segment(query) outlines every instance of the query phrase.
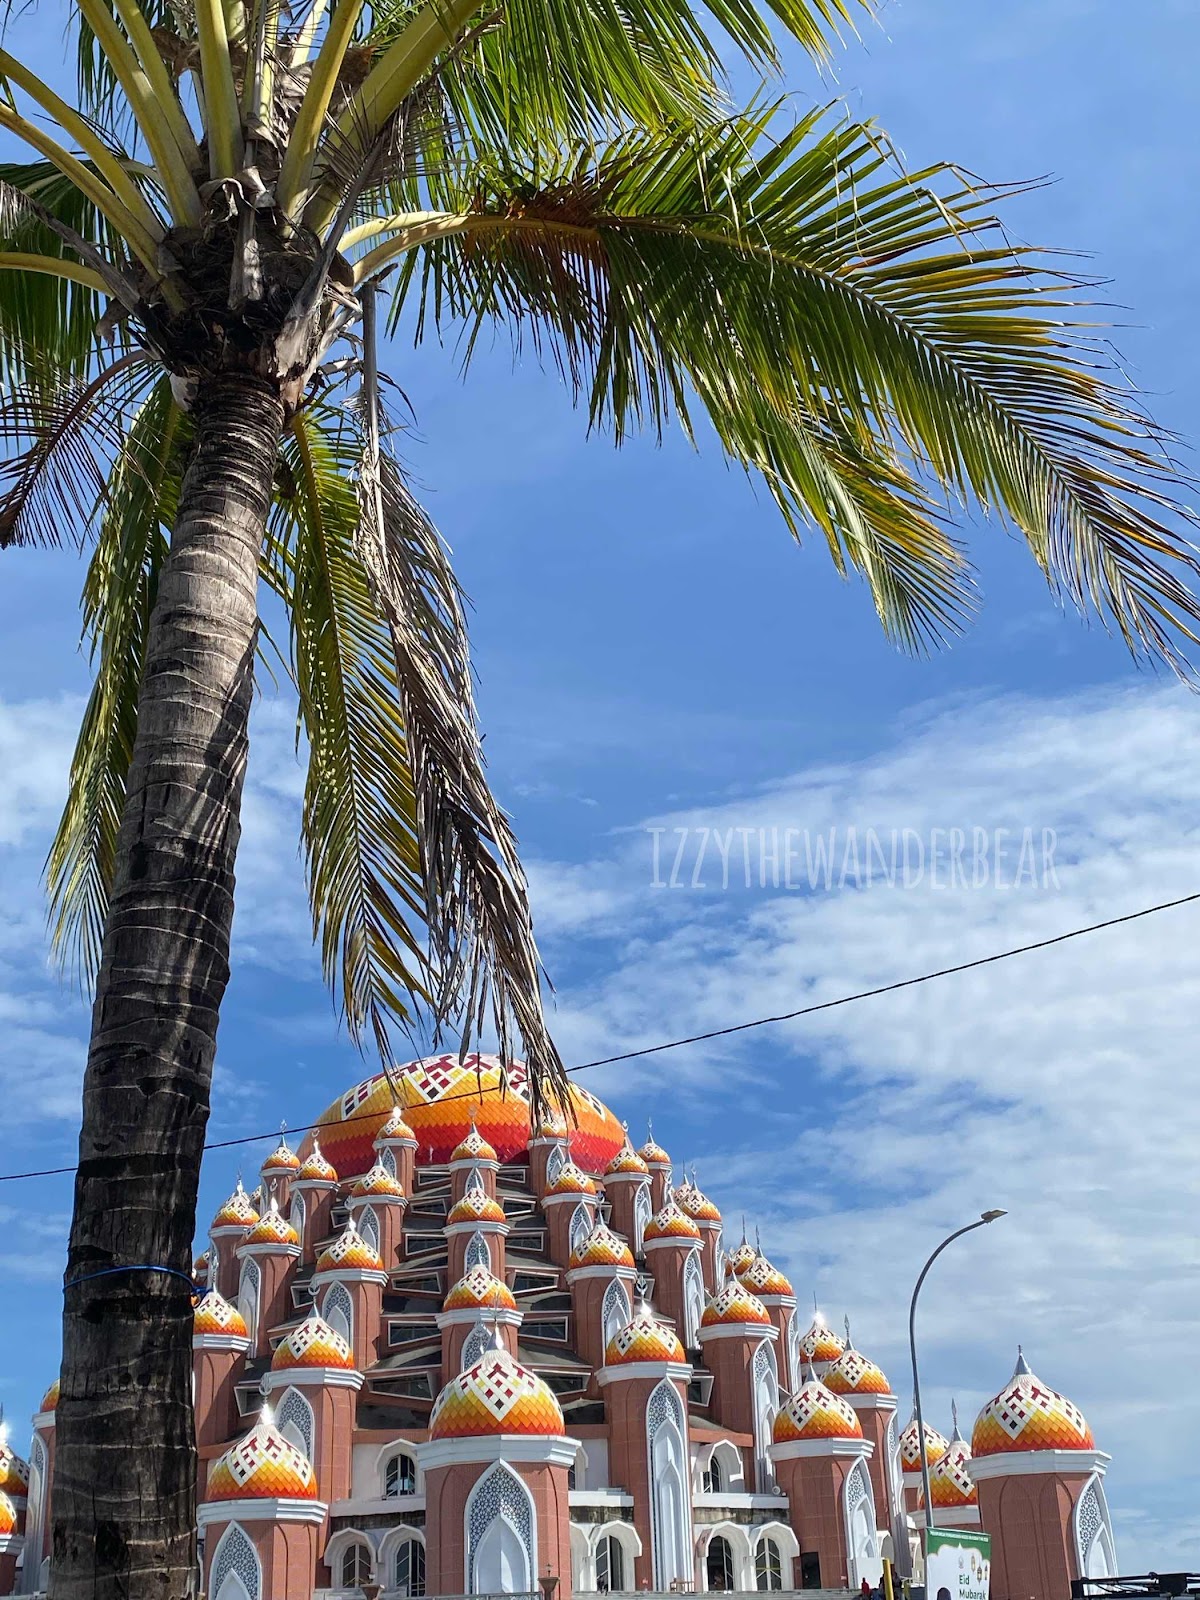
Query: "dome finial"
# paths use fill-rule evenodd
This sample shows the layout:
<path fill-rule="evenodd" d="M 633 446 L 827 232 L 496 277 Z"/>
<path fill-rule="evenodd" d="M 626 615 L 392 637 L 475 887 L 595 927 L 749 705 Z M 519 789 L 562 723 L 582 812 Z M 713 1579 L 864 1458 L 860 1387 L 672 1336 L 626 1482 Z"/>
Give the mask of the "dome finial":
<path fill-rule="evenodd" d="M 814 1318 L 819 1317 L 819 1307 L 817 1294 L 814 1288 L 813 1295 L 813 1308 Z"/>
<path fill-rule="evenodd" d="M 952 1443 L 957 1442 L 962 1442 L 962 1438 L 959 1427 L 957 1404 L 956 1398 L 951 1401 L 952 1421 Z"/>
<path fill-rule="evenodd" d="M 500 1352 L 505 1350 L 503 1338 L 501 1333 L 498 1312 L 493 1308 L 490 1349 L 495 1352 Z"/>
<path fill-rule="evenodd" d="M 755 1245 L 756 1253 L 761 1256 L 762 1252 L 761 1247 L 760 1230 L 758 1225 L 756 1223 L 755 1232 Z"/>
<path fill-rule="evenodd" d="M 1024 1375 L 1030 1375 L 1031 1371 L 1024 1357 L 1022 1345 L 1018 1344 L 1018 1356 L 1016 1366 L 1014 1370 L 1014 1377 Z"/>
<path fill-rule="evenodd" d="M 746 1218 L 744 1210 L 741 1217 L 742 1226 L 741 1243 L 746 1245 L 747 1241 L 747 1237 Z"/>
<path fill-rule="evenodd" d="M 844 1317 L 844 1327 L 846 1338 L 846 1349 L 853 1349 L 850 1319 L 847 1313 Z"/>

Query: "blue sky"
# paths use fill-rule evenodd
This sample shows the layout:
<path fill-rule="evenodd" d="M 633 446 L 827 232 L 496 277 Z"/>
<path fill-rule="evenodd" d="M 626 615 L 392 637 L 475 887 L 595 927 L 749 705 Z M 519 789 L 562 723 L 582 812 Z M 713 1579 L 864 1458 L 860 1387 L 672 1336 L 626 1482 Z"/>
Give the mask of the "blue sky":
<path fill-rule="evenodd" d="M 816 540 L 797 551 L 768 504 L 710 450 L 590 441 L 555 379 L 491 351 L 460 387 L 452 353 L 396 347 L 390 365 L 418 412 L 407 456 L 475 604 L 474 642 L 493 779 L 514 813 L 530 868 L 563 1052 L 573 1062 L 805 1003 L 1043 935 L 1200 887 L 1195 834 L 1200 781 L 1195 701 L 1131 665 L 1119 646 L 1055 608 L 1024 552 L 994 527 L 975 530 L 984 609 L 970 637 L 933 661 L 905 661 L 884 644 L 863 591 L 836 580 Z M 923 1349 L 931 1412 L 946 1426 L 952 1394 L 966 1417 L 1007 1378 L 1020 1339 L 1036 1371 L 1080 1403 L 1113 1461 L 1109 1488 L 1125 1570 L 1196 1565 L 1194 1338 L 1200 1271 L 1195 1235 L 1197 1110 L 1187 1085 L 1197 1001 L 1193 912 L 1187 910 L 977 975 L 712 1047 L 663 1056 L 589 1080 L 639 1133 L 645 1121 L 731 1215 L 761 1224 L 767 1251 L 886 1367 L 904 1400 L 904 1310 L 913 1275 L 940 1232 L 994 1203 L 1012 1214 L 939 1264 L 924 1301 Z M 1132 7 L 1117 0 L 904 0 L 820 82 L 796 59 L 789 80 L 799 94 L 877 116 L 913 167 L 944 156 L 987 178 L 1055 177 L 1008 213 L 1016 237 L 1088 250 L 1121 306 L 1119 347 L 1163 424 L 1200 440 L 1195 321 L 1198 18 L 1186 0 Z M 68 554 L 8 555 L 0 597 L 0 1071 L 9 1110 L 0 1126 L 0 1171 L 71 1158 L 85 1011 L 47 972 L 39 880 L 87 671 L 76 649 L 79 566 Z M 293 830 L 298 785 L 288 708 L 266 687 L 258 709 L 237 925 L 237 965 L 220 1037 L 214 1137 L 304 1121 L 365 1070 L 338 1031 L 309 952 Z M 757 829 L 864 830 L 1053 830 L 1055 880 L 1035 887 L 836 886 L 805 894 L 758 882 Z M 18 1430 L 54 1371 L 67 1180 L 0 1188 L 9 1313 L 0 1337 L 0 1395 Z M 704 887 L 654 888 L 651 828 L 683 829 L 690 875 L 703 830 L 752 830 L 756 881 L 701 870 Z M 233 1183 L 235 1157 L 206 1169 L 202 1209 L 208 1215 Z"/>

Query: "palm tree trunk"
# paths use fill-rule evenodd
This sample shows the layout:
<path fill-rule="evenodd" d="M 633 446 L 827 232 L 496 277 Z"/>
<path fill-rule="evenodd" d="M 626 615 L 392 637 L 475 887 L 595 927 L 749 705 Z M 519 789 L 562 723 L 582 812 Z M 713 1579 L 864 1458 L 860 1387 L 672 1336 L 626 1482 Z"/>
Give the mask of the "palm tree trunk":
<path fill-rule="evenodd" d="M 251 375 L 231 374 L 205 380 L 195 406 L 196 441 L 150 626 L 145 673 L 92 1021 L 64 1305 L 63 1354 L 53 1490 L 52 1595 L 59 1600 L 175 1600 L 195 1593 L 196 1460 L 191 1399 L 191 1251 L 219 1011 L 228 976 L 240 807 L 247 755 L 257 624 L 257 570 L 284 412 L 275 390 Z"/>

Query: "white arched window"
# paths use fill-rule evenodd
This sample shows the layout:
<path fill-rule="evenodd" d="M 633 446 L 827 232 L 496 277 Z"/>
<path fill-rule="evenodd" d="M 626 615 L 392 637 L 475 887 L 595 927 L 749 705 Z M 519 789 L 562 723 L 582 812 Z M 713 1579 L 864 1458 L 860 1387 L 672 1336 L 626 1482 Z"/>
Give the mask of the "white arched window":
<path fill-rule="evenodd" d="M 631 1318 L 632 1313 L 628 1294 L 624 1284 L 620 1279 L 613 1279 L 606 1289 L 602 1304 L 602 1345 L 605 1351 L 609 1344 L 619 1331 L 627 1325 Z"/>
<path fill-rule="evenodd" d="M 414 1458 L 407 1451 L 400 1451 L 390 1457 L 386 1464 L 384 1474 L 384 1498 L 392 1498 L 413 1495 L 417 1492 L 417 1470 Z"/>
<path fill-rule="evenodd" d="M 339 1587 L 350 1590 L 359 1589 L 372 1581 L 372 1562 L 370 1546 L 364 1540 L 358 1539 L 345 1544 L 339 1554 L 336 1571 Z"/>
<path fill-rule="evenodd" d="M 778 1378 L 774 1353 L 769 1342 L 763 1341 L 755 1352 L 753 1368 L 754 1378 L 754 1422 L 756 1477 L 755 1489 L 758 1494 L 769 1493 L 775 1481 L 773 1467 L 769 1452 L 773 1437 L 773 1423 L 779 1408 Z"/>
<path fill-rule="evenodd" d="M 847 1548 L 849 1555 L 851 1588 L 858 1588 L 864 1576 L 874 1581 L 874 1568 L 878 1557 L 876 1519 L 873 1495 L 868 1472 L 862 1459 L 854 1463 L 847 1476 L 844 1487 L 844 1512 Z"/>
<path fill-rule="evenodd" d="M 398 1596 L 420 1597 L 426 1594 L 425 1582 L 426 1556 L 424 1545 L 413 1536 L 402 1540 L 396 1545 L 392 1554 L 391 1580 L 394 1591 Z"/>
<path fill-rule="evenodd" d="M 691 1583 L 693 1569 L 689 1486 L 688 1482 L 685 1421 L 682 1403 L 673 1384 L 665 1379 L 654 1389 L 647 1404 L 647 1432 L 650 1482 L 653 1486 L 651 1515 L 655 1589 L 666 1591 L 675 1583 Z"/>
<path fill-rule="evenodd" d="M 236 1522 L 229 1525 L 220 1539 L 213 1557 L 209 1587 L 213 1600 L 258 1600 L 261 1593 L 261 1565 L 252 1541 L 241 1526 Z"/>
<path fill-rule="evenodd" d="M 486 1193 L 481 1173 L 478 1168 L 474 1168 L 470 1173 L 464 1189 L 464 1195 L 482 1195 Z"/>
<path fill-rule="evenodd" d="M 625 1552 L 620 1540 L 612 1534 L 604 1534 L 597 1543 L 595 1554 L 596 1588 L 599 1593 L 620 1592 L 632 1588 L 632 1571 L 626 1574 Z"/>
<path fill-rule="evenodd" d="M 378 1254 L 380 1246 L 380 1229 L 377 1215 L 372 1207 L 366 1206 L 361 1211 L 355 1221 L 356 1228 L 361 1237 L 371 1245 Z"/>
<path fill-rule="evenodd" d="M 634 1202 L 633 1215 L 633 1236 L 632 1247 L 635 1255 L 643 1250 L 644 1231 L 652 1216 L 649 1183 L 645 1181 L 639 1184 Z"/>
<path fill-rule="evenodd" d="M 536 1584 L 536 1526 L 534 1504 L 526 1486 L 503 1462 L 499 1462 L 474 1484 L 465 1511 L 467 1542 L 467 1591 L 473 1594 L 530 1593 Z"/>
<path fill-rule="evenodd" d="M 490 1272 L 492 1265 L 490 1250 L 487 1238 L 481 1231 L 476 1231 L 470 1238 L 465 1255 L 465 1270 L 469 1271 L 479 1265 Z"/>
<path fill-rule="evenodd" d="M 395 1152 L 390 1148 L 385 1148 L 379 1158 L 380 1164 L 386 1172 L 393 1177 L 397 1177 L 398 1171 Z"/>
<path fill-rule="evenodd" d="M 348 1291 L 342 1283 L 333 1283 L 325 1295 L 321 1314 L 324 1320 L 352 1346 L 353 1342 L 353 1305 Z"/>
<path fill-rule="evenodd" d="M 580 1203 L 575 1209 L 572 1215 L 569 1231 L 569 1248 L 573 1252 L 580 1247 L 587 1238 L 591 1230 L 591 1216 L 586 1204 Z"/>
<path fill-rule="evenodd" d="M 248 1259 L 242 1265 L 239 1283 L 238 1300 L 238 1309 L 245 1323 L 252 1346 L 256 1343 L 258 1322 L 260 1285 L 261 1280 L 259 1268 L 253 1259 Z"/>
<path fill-rule="evenodd" d="M 1115 1576 L 1117 1572 L 1116 1556 L 1108 1507 L 1099 1475 L 1092 1475 L 1076 1505 L 1074 1516 L 1075 1540 L 1079 1570 L 1085 1577 L 1099 1579 Z"/>
<path fill-rule="evenodd" d="M 275 1423 L 279 1431 L 311 1461 L 314 1457 L 315 1422 L 312 1406 L 302 1393 L 291 1386 L 285 1393 L 275 1413 Z"/>
<path fill-rule="evenodd" d="M 761 1591 L 780 1591 L 783 1587 L 782 1558 L 778 1542 L 770 1536 L 764 1536 L 759 1540 L 755 1555 L 755 1574 L 756 1588 Z"/>
<path fill-rule="evenodd" d="M 306 1216 L 306 1206 L 304 1196 L 302 1192 L 297 1191 L 292 1198 L 289 1217 L 290 1224 L 302 1240 L 304 1235 Z"/>
<path fill-rule="evenodd" d="M 684 1344 L 688 1349 L 696 1346 L 704 1308 L 704 1292 L 699 1250 L 692 1250 L 688 1256 L 684 1270 L 683 1287 L 684 1313 Z"/>

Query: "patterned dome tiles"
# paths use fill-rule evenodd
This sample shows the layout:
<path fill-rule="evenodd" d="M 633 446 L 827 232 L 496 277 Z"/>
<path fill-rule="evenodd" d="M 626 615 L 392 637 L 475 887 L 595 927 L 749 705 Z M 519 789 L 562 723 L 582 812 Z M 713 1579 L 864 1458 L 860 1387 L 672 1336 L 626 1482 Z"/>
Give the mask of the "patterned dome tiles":
<path fill-rule="evenodd" d="M 644 1243 L 660 1239 L 690 1239 L 698 1241 L 701 1237 L 700 1230 L 695 1221 L 678 1206 L 673 1198 L 668 1198 L 667 1202 L 651 1219 L 644 1228 L 643 1237 Z"/>
<path fill-rule="evenodd" d="M 389 1140 L 416 1140 L 416 1136 L 412 1128 L 405 1119 L 401 1107 L 394 1103 L 390 1112 L 375 1136 L 376 1142 L 383 1142 Z"/>
<path fill-rule="evenodd" d="M 920 1454 L 916 1419 L 914 1414 L 901 1434 L 900 1443 L 902 1470 L 906 1472 L 920 1472 Z M 925 1436 L 925 1456 L 927 1465 L 931 1467 L 941 1460 L 948 1448 L 948 1441 L 926 1422 L 924 1430 Z"/>
<path fill-rule="evenodd" d="M 494 1148 L 480 1134 L 474 1120 L 472 1120 L 471 1131 L 454 1149 L 451 1156 L 453 1162 L 468 1160 L 494 1161 L 498 1159 Z"/>
<path fill-rule="evenodd" d="M 294 1246 L 299 1243 L 299 1237 L 294 1227 L 283 1217 L 273 1201 L 270 1207 L 250 1229 L 242 1242 L 245 1245 L 269 1245 Z"/>
<path fill-rule="evenodd" d="M 766 1308 L 756 1296 L 735 1280 L 731 1280 L 708 1302 L 701 1319 L 701 1328 L 710 1328 L 718 1326 L 747 1324 L 771 1326 L 771 1320 Z"/>
<path fill-rule="evenodd" d="M 817 1311 L 808 1329 L 799 1342 L 801 1352 L 808 1360 L 819 1363 L 835 1363 L 844 1353 L 845 1347 L 843 1343 L 828 1326 L 822 1314 Z"/>
<path fill-rule="evenodd" d="M 590 1196 L 596 1193 L 596 1183 L 576 1165 L 573 1160 L 567 1160 L 548 1189 L 547 1196 L 566 1195 L 579 1195 Z"/>
<path fill-rule="evenodd" d="M 634 1267 L 634 1259 L 627 1243 L 603 1223 L 599 1223 L 570 1255 L 568 1266 L 572 1269 L 590 1266 L 613 1266 Z"/>
<path fill-rule="evenodd" d="M 977 1457 L 1013 1452 L 1052 1450 L 1094 1450 L 1096 1445 L 1091 1431 L 1078 1406 L 1040 1381 L 1030 1370 L 1021 1355 L 1011 1381 L 980 1412 L 973 1429 L 971 1445 L 972 1454 Z"/>
<path fill-rule="evenodd" d="M 503 1223 L 507 1221 L 503 1206 L 481 1189 L 468 1191 L 450 1210 L 447 1217 L 447 1225 L 482 1222 Z"/>
<path fill-rule="evenodd" d="M 736 1275 L 741 1284 L 756 1295 L 771 1295 L 794 1296 L 794 1291 L 790 1282 L 783 1273 L 773 1266 L 762 1254 L 758 1252 L 748 1268 Z"/>
<path fill-rule="evenodd" d="M 826 1373 L 823 1381 L 832 1392 L 843 1395 L 854 1394 L 891 1394 L 888 1378 L 877 1365 L 852 1347 L 848 1347 Z"/>
<path fill-rule="evenodd" d="M 273 1174 L 277 1172 L 295 1172 L 301 1167 L 301 1159 L 288 1145 L 285 1137 L 281 1134 L 280 1143 L 265 1159 L 260 1170 L 263 1175 Z"/>
<path fill-rule="evenodd" d="M 204 1294 L 194 1309 L 193 1318 L 193 1331 L 195 1335 L 212 1334 L 222 1334 L 244 1338 L 248 1336 L 247 1326 L 238 1308 L 227 1301 L 214 1287 Z"/>
<path fill-rule="evenodd" d="M 638 1152 L 642 1160 L 649 1165 L 670 1167 L 672 1163 L 668 1152 L 653 1138 L 652 1127 L 648 1125 L 648 1135 L 647 1139 Z"/>
<path fill-rule="evenodd" d="M 39 1408 L 39 1413 L 48 1413 L 56 1410 L 59 1402 L 60 1392 L 60 1379 L 55 1379 L 43 1396 Z"/>
<path fill-rule="evenodd" d="M 675 1191 L 675 1199 L 680 1208 L 695 1221 L 700 1222 L 718 1223 L 722 1220 L 719 1208 L 692 1183 L 686 1183 Z"/>
<path fill-rule="evenodd" d="M 430 1440 L 503 1435 L 554 1437 L 564 1435 L 563 1416 L 557 1400 L 547 1385 L 533 1373 L 518 1364 L 506 1350 L 490 1348 L 479 1361 L 444 1387 L 436 1400 L 430 1418 Z"/>
<path fill-rule="evenodd" d="M 609 1343 L 605 1355 L 605 1365 L 610 1367 L 642 1362 L 664 1362 L 685 1364 L 687 1359 L 682 1345 L 674 1329 L 660 1322 L 646 1305 L 636 1310 L 630 1322 L 620 1329 Z"/>
<path fill-rule="evenodd" d="M 444 1310 L 451 1311 L 465 1309 L 495 1308 L 507 1310 L 516 1310 L 516 1301 L 509 1287 L 485 1267 L 478 1265 L 473 1267 L 451 1288 L 444 1301 Z"/>
<path fill-rule="evenodd" d="M 252 1204 L 239 1177 L 234 1191 L 219 1209 L 212 1221 L 211 1228 L 234 1227 L 249 1227 L 259 1221 L 259 1214 Z"/>
<path fill-rule="evenodd" d="M 371 1169 L 354 1183 L 350 1192 L 354 1198 L 378 1197 L 404 1199 L 405 1195 L 403 1187 L 396 1178 L 378 1161 Z"/>
<path fill-rule="evenodd" d="M 797 1392 L 787 1400 L 775 1418 L 773 1436 L 775 1443 L 828 1439 L 859 1439 L 863 1437 L 861 1425 L 854 1411 L 846 1401 L 833 1393 L 819 1380 L 814 1378 L 805 1382 Z"/>
<path fill-rule="evenodd" d="M 934 1509 L 954 1509 L 978 1505 L 978 1490 L 971 1477 L 968 1466 L 971 1456 L 970 1448 L 962 1438 L 956 1435 L 951 1441 L 945 1453 L 930 1471 L 930 1496 Z"/>
<path fill-rule="evenodd" d="M 0 1489 L 0 1537 L 4 1537 L 12 1534 L 16 1531 L 17 1521 L 16 1509 L 12 1501 L 4 1491 Z"/>
<path fill-rule="evenodd" d="M 531 1133 L 529 1076 L 523 1062 L 510 1062 L 505 1074 L 498 1056 L 470 1054 L 461 1063 L 456 1052 L 417 1060 L 392 1072 L 400 1087 L 403 1117 L 417 1143 L 420 1162 L 445 1163 L 469 1133 L 473 1109 L 479 1134 L 495 1150 L 498 1161 L 510 1161 L 526 1154 Z M 343 1176 L 355 1176 L 367 1170 L 375 1159 L 374 1142 L 395 1107 L 392 1085 L 382 1072 L 357 1084 L 336 1100 L 319 1119 L 321 1143 Z M 578 1084 L 570 1086 L 567 1132 L 573 1156 L 585 1170 L 601 1171 L 624 1144 L 624 1130 L 614 1115 L 591 1093 Z"/>
<path fill-rule="evenodd" d="M 28 1463 L 14 1453 L 6 1440 L 0 1446 L 0 1491 L 8 1495 L 20 1497 L 27 1495 L 28 1491 L 30 1471 Z"/>
<path fill-rule="evenodd" d="M 727 1261 L 727 1273 L 736 1277 L 749 1270 L 759 1254 L 743 1235 L 741 1242 L 729 1255 Z"/>
<path fill-rule="evenodd" d="M 271 1359 L 272 1370 L 316 1368 L 322 1369 L 355 1370 L 352 1353 L 345 1338 L 315 1313 L 292 1329 L 276 1348 Z"/>
<path fill-rule="evenodd" d="M 297 1181 L 319 1181 L 329 1183 L 337 1183 L 339 1174 L 322 1152 L 318 1141 L 314 1138 L 310 1152 L 298 1169 L 296 1175 Z"/>
<path fill-rule="evenodd" d="M 627 1141 L 612 1159 L 604 1170 L 605 1177 L 627 1174 L 646 1176 L 649 1171 L 648 1165 Z"/>
<path fill-rule="evenodd" d="M 342 1270 L 383 1271 L 383 1262 L 376 1249 L 358 1233 L 352 1224 L 348 1224 L 335 1241 L 323 1251 L 317 1260 L 315 1269 L 317 1273 Z"/>
<path fill-rule="evenodd" d="M 316 1477 L 308 1458 L 275 1428 L 266 1411 L 248 1435 L 233 1445 L 218 1458 L 211 1471 L 204 1498 L 208 1501 L 281 1498 L 315 1500 L 317 1496 Z"/>

